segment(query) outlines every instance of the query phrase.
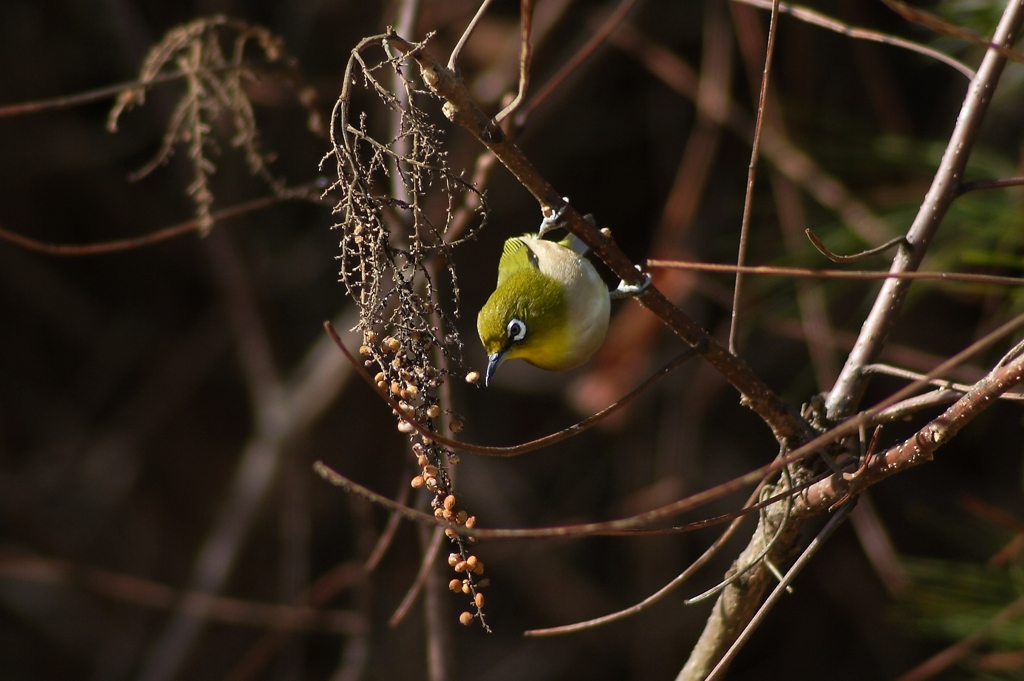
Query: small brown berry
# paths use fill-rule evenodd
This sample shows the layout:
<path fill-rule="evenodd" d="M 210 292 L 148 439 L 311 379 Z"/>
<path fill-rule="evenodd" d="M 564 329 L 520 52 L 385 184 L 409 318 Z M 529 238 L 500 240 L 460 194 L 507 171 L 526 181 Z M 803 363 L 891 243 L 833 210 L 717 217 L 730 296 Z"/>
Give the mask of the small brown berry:
<path fill-rule="evenodd" d="M 482 575 L 484 572 L 484 566 L 483 562 L 478 562 L 477 566 L 471 570 L 475 575 Z"/>
<path fill-rule="evenodd" d="M 401 367 L 402 361 L 401 357 L 396 357 L 393 361 L 392 359 L 391 365 L 394 369 L 398 369 Z"/>
<path fill-rule="evenodd" d="M 415 409 L 411 405 L 403 401 L 399 403 L 399 410 L 406 416 L 411 418 L 415 414 Z"/>
<path fill-rule="evenodd" d="M 477 608 L 483 608 L 484 604 L 484 597 L 483 593 L 477 592 L 474 599 L 474 602 Z"/>
<path fill-rule="evenodd" d="M 458 535 L 455 531 L 450 528 L 446 528 L 445 531 L 445 535 L 450 539 L 455 539 L 459 536 Z"/>
<path fill-rule="evenodd" d="M 361 345 L 359 349 L 359 353 L 364 356 L 368 356 L 372 355 L 372 349 L 365 345 Z"/>
<path fill-rule="evenodd" d="M 450 521 L 454 515 L 452 511 L 448 509 L 438 509 L 436 510 L 441 511 L 443 519 Z M 435 514 L 436 517 L 436 511 Z"/>
<path fill-rule="evenodd" d="M 419 390 L 415 384 L 410 383 L 407 388 L 407 391 L 410 397 L 414 399 L 419 394 Z"/>
<path fill-rule="evenodd" d="M 452 579 L 449 583 L 449 588 L 453 593 L 457 593 L 461 592 L 462 588 L 462 581 L 458 579 Z"/>
<path fill-rule="evenodd" d="M 378 383 L 384 381 L 386 377 L 384 373 L 383 372 L 379 372 L 375 375 L 374 380 Z"/>
<path fill-rule="evenodd" d="M 428 457 L 424 454 L 420 454 L 417 458 L 417 464 L 422 467 L 429 463 Z"/>
<path fill-rule="evenodd" d="M 450 430 L 454 433 L 460 433 L 463 429 L 463 422 L 458 419 L 452 419 L 449 425 Z"/>
<path fill-rule="evenodd" d="M 423 467 L 423 472 L 424 476 L 429 477 L 436 477 L 439 472 L 438 468 L 432 465 L 427 465 Z"/>
<path fill-rule="evenodd" d="M 428 406 L 426 411 L 428 418 L 436 418 L 441 415 L 441 410 L 439 406 L 435 404 Z"/>
<path fill-rule="evenodd" d="M 397 427 L 400 432 L 408 434 L 414 432 L 415 430 L 414 426 L 409 422 L 403 419 L 399 421 Z"/>
<path fill-rule="evenodd" d="M 423 477 L 419 475 L 413 478 L 411 482 L 411 488 L 418 489 L 424 486 L 425 481 Z"/>
<path fill-rule="evenodd" d="M 450 454 L 448 457 L 448 462 L 453 465 L 457 465 L 460 461 L 460 457 L 458 455 L 454 454 Z"/>
<path fill-rule="evenodd" d="M 442 519 L 445 511 L 441 508 L 437 508 L 434 512 L 434 516 L 438 519 Z"/>
<path fill-rule="evenodd" d="M 392 381 L 390 387 L 392 394 L 400 394 L 401 389 L 400 384 L 396 381 Z"/>
<path fill-rule="evenodd" d="M 461 510 L 457 513 L 455 522 L 460 525 L 465 524 L 468 519 L 468 515 L 465 510 Z"/>
<path fill-rule="evenodd" d="M 448 560 L 448 564 L 453 567 L 455 565 L 461 560 L 461 556 L 457 553 L 453 553 L 455 552 L 449 554 Z"/>
<path fill-rule="evenodd" d="M 461 591 L 465 594 L 469 594 L 473 591 L 469 583 L 469 580 L 463 580 L 462 585 Z"/>
<path fill-rule="evenodd" d="M 377 383 L 377 387 L 382 391 L 387 389 L 387 383 L 384 381 L 378 381 Z"/>
<path fill-rule="evenodd" d="M 478 382 L 480 378 L 480 373 L 476 371 L 471 371 L 465 375 L 465 381 L 470 384 L 474 384 Z"/>
<path fill-rule="evenodd" d="M 462 573 L 467 571 L 467 561 L 460 560 L 457 564 L 453 566 L 455 572 Z"/>
<path fill-rule="evenodd" d="M 448 495 L 444 500 L 444 507 L 448 510 L 452 510 L 455 506 L 457 502 L 455 495 Z"/>
<path fill-rule="evenodd" d="M 478 558 L 474 555 L 470 555 L 466 560 L 467 565 L 470 570 L 474 570 L 479 562 Z"/>
<path fill-rule="evenodd" d="M 381 342 L 381 348 L 382 352 L 387 353 L 390 351 L 390 341 L 392 340 L 390 336 L 384 338 Z"/>
<path fill-rule="evenodd" d="M 459 618 L 460 623 L 466 626 L 472 626 L 474 617 L 471 612 L 463 612 Z"/>
<path fill-rule="evenodd" d="M 412 450 L 414 454 L 418 455 L 423 455 L 424 451 L 423 445 L 419 443 L 414 443 L 412 446 Z"/>
<path fill-rule="evenodd" d="M 397 339 L 393 338 L 389 338 L 385 340 L 387 341 L 388 349 L 394 352 L 398 352 L 401 348 L 401 343 Z"/>
<path fill-rule="evenodd" d="M 469 516 L 464 523 L 466 527 L 471 529 L 475 527 L 476 521 L 476 516 Z"/>
<path fill-rule="evenodd" d="M 408 400 L 412 397 L 407 389 L 401 389 L 399 392 L 400 397 L 404 400 Z"/>
<path fill-rule="evenodd" d="M 425 485 L 429 491 L 436 492 L 438 489 L 438 481 L 436 477 L 427 477 L 425 480 Z"/>

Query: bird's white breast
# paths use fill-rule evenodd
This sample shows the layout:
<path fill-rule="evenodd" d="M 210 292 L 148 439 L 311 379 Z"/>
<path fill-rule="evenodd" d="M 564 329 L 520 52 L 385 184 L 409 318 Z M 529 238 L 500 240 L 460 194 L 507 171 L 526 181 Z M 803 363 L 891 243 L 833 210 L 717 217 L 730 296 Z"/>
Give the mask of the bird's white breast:
<path fill-rule="evenodd" d="M 608 287 L 590 262 L 572 250 L 555 242 L 539 239 L 525 238 L 524 242 L 536 256 L 539 271 L 563 284 L 567 299 L 569 316 L 568 325 L 572 338 L 570 355 L 566 357 L 563 368 L 568 369 L 583 363 L 600 347 L 607 332 L 610 313 L 610 299 Z"/>

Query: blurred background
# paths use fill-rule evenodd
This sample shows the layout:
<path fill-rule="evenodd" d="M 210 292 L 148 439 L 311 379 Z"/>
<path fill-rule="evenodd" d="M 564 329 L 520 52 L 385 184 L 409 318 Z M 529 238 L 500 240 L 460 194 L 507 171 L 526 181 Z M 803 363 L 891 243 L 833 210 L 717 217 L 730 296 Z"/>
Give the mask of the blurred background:
<path fill-rule="evenodd" d="M 388 513 L 322 482 L 310 469 L 316 459 L 391 499 L 405 493 L 416 466 L 387 406 L 350 370 L 322 332 L 324 319 L 349 329 L 357 320 L 338 278 L 338 237 L 329 204 L 278 201 L 218 222 L 206 239 L 194 234 L 122 251 L 82 257 L 46 254 L 0 240 L 0 677 L 13 680 L 422 679 L 672 679 L 682 667 L 711 607 L 681 602 L 718 582 L 748 537 L 751 525 L 687 585 L 636 617 L 571 636 L 524 640 L 522 631 L 593 618 L 635 604 L 673 579 L 717 537 L 715 528 L 680 535 L 482 543 L 490 634 L 456 624 L 466 598 L 446 592 L 447 570 L 428 613 L 420 597 L 399 624 L 387 624 L 417 576 L 422 546 L 419 528 L 403 522 L 374 571 L 362 569 L 389 519 Z M 144 179 L 128 180 L 157 154 L 183 85 L 159 84 L 108 133 L 109 99 L 10 115 L 5 106 L 76 94 L 134 80 L 150 47 L 177 26 L 218 12 L 270 30 L 296 59 L 296 71 L 260 70 L 247 88 L 271 171 L 291 187 L 317 182 L 328 141 L 313 130 L 297 93 L 316 94 L 310 106 L 327 121 L 355 42 L 399 23 L 408 3 L 305 0 L 222 2 L 3 0 L 0 11 L 0 228 L 50 244 L 87 244 L 134 237 L 193 219 L 188 150 L 182 147 Z M 579 210 L 593 214 L 637 263 L 653 257 L 735 262 L 768 13 L 745 5 L 695 0 L 681 3 L 636 2 L 617 29 L 530 111 L 515 135 L 538 168 Z M 932 462 L 871 489 L 871 513 L 837 532 L 735 662 L 729 679 L 893 678 L 980 624 L 1017 595 L 1015 539 L 1023 529 L 1021 409 L 997 404 L 975 421 Z M 829 267 L 801 233 L 809 226 L 837 253 L 861 251 L 907 231 L 951 130 L 969 80 L 949 64 L 890 46 L 859 41 L 783 16 L 780 21 L 767 125 L 751 226 L 749 263 Z M 627 516 L 709 487 L 772 460 L 777 450 L 770 432 L 712 369 L 690 361 L 605 425 L 545 450 L 505 461 L 462 455 L 456 488 L 483 527 L 534 527 Z M 514 361 L 489 389 L 453 381 L 452 397 L 469 441 L 507 446 L 563 428 L 622 396 L 684 347 L 635 301 L 616 303 L 609 340 L 591 364 L 568 374 L 549 374 Z M 877 290 L 876 283 L 747 278 L 741 316 L 740 352 L 772 388 L 797 406 L 830 387 Z M 1018 290 L 916 284 L 883 361 L 923 373 L 1020 310 Z M 923 269 L 1018 274 L 1024 262 L 1020 191 L 970 193 L 956 203 Z M 455 251 L 466 369 L 485 365 L 475 334 L 475 313 L 492 290 L 502 241 L 537 227 L 538 206 L 505 169 L 496 166 L 485 176 L 490 219 L 478 238 Z M 462 54 L 462 73 L 488 114 L 515 88 L 519 43 L 518 2 L 496 1 Z M 575 58 L 619 3 L 540 0 L 535 12 L 532 94 Z M 973 156 L 968 180 L 1020 175 L 1024 68 L 1009 66 Z M 980 48 L 910 24 L 876 1 L 822 0 L 812 7 L 847 23 L 910 38 L 977 66 Z M 719 339 L 727 333 L 733 278 L 657 271 L 654 283 Z M 248 171 L 226 125 L 213 127 L 213 211 L 243 206 L 272 192 Z M 444 60 L 477 7 L 466 0 L 423 0 L 408 39 L 438 31 L 429 49 Z M 979 655 L 941 678 L 1024 678 L 1018 628 Z M 946 0 L 927 9 L 987 36 L 1003 3 Z M 481 148 L 441 118 L 451 166 L 472 171 Z M 1006 349 L 1005 344 L 948 376 L 970 383 Z M 934 414 L 886 429 L 881 445 L 899 442 Z M 903 380 L 873 380 L 865 406 L 901 387 Z M 746 495 L 711 504 L 688 521 L 737 509 Z M 442 646 L 447 677 L 429 669 L 427 641 Z M 305 617 L 302 631 L 268 636 L 286 617 Z M 268 607 L 323 605 L 325 615 Z M 884 254 L 857 266 L 887 269 Z"/>

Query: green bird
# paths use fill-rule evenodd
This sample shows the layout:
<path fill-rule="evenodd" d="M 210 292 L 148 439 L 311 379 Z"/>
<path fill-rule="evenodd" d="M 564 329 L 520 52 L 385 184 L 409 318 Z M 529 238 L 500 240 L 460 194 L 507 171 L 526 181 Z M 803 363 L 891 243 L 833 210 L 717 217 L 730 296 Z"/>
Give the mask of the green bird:
<path fill-rule="evenodd" d="M 507 239 L 498 267 L 497 287 L 477 315 L 478 332 L 488 357 L 485 380 L 487 386 L 500 364 L 509 359 L 520 359 L 545 370 L 563 371 L 575 368 L 586 362 L 602 344 L 608 329 L 611 298 L 635 295 L 649 286 L 650 276 L 641 286 L 628 286 L 623 283 L 612 293 L 592 264 L 584 256 L 588 248 L 573 234 L 558 242 L 547 240 L 534 233 Z"/>
<path fill-rule="evenodd" d="M 601 345 L 607 332 L 610 313 L 610 295 L 606 285 L 592 264 L 583 256 L 587 249 L 573 234 L 558 243 L 540 238 L 535 234 L 507 239 L 499 264 L 497 287 L 480 311 L 477 320 L 478 332 L 488 356 L 485 384 L 489 383 L 499 365 L 507 359 L 522 359 L 543 369 L 560 371 L 572 369 L 586 362 Z"/>

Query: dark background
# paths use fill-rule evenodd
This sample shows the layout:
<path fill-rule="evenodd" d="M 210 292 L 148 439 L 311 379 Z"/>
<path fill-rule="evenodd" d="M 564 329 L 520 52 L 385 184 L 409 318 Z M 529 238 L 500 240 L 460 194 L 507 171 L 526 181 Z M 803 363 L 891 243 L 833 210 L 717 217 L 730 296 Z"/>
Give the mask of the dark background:
<path fill-rule="evenodd" d="M 239 350 L 255 337 L 230 322 L 238 299 L 224 292 L 222 272 L 234 267 L 259 319 L 249 331 L 268 345 L 281 382 L 300 380 L 302 359 L 323 337 L 322 322 L 351 309 L 337 278 L 337 237 L 329 208 L 295 200 L 219 223 L 207 240 L 191 235 L 124 252 L 84 257 L 46 256 L 0 240 L 0 564 L 0 674 L 13 679 L 142 679 L 170 614 L 96 590 L 89 569 L 140 577 L 184 591 L 258 420 Z M 681 601 L 716 583 L 743 544 L 742 537 L 678 592 L 636 617 L 584 633 L 543 640 L 522 639 L 521 631 L 592 618 L 636 603 L 673 578 L 717 536 L 712 529 L 682 535 L 488 543 L 478 547 L 491 579 L 486 610 L 494 635 L 456 624 L 464 597 L 441 595 L 460 679 L 671 679 L 683 664 L 710 608 Z M 457 486 L 483 527 L 539 526 L 624 516 L 703 489 L 769 461 L 776 453 L 771 434 L 722 379 L 694 361 L 659 383 L 615 422 L 545 450 L 507 461 L 462 456 Z M 748 142 L 724 131 L 695 220 L 670 238 L 668 252 L 651 252 L 657 225 L 695 119 L 694 107 L 621 50 L 603 46 L 531 116 L 522 135 L 524 151 L 574 205 L 596 215 L 634 260 L 686 252 L 713 263 L 734 260 L 749 154 Z M 906 230 L 958 111 L 967 80 L 948 67 L 893 48 L 861 43 L 783 17 L 773 77 L 791 139 L 883 217 L 893 236 Z M 4 0 L 0 5 L 0 105 L 48 99 L 132 80 L 151 45 L 176 25 L 218 12 L 266 27 L 283 39 L 326 117 L 339 91 L 348 52 L 358 39 L 397 22 L 395 5 L 360 1 L 194 2 Z M 125 113 L 117 135 L 104 130 L 110 100 L 0 119 L 0 227 L 44 242 L 82 244 L 136 236 L 192 218 L 185 150 L 140 182 L 125 179 L 155 154 L 180 86 L 172 83 L 150 90 L 146 105 Z M 392 498 L 413 474 L 413 463 L 388 410 L 361 381 L 338 372 L 336 396 L 283 445 L 267 493 L 255 497 L 223 595 L 255 602 L 292 602 L 307 584 L 338 564 L 360 565 L 383 527 L 388 514 L 327 485 L 310 472 L 315 459 Z M 893 603 L 848 524 L 835 535 L 735 662 L 730 679 L 893 678 L 944 645 L 920 638 L 893 617 Z M 965 493 L 1021 515 L 1020 410 L 999 404 L 973 423 L 930 464 L 883 483 L 870 494 L 900 554 L 983 562 L 1011 535 L 963 509 Z M 417 528 L 404 523 L 379 568 L 336 594 L 329 607 L 357 611 L 367 624 L 367 636 L 296 635 L 257 679 L 427 679 L 422 602 L 394 629 L 386 624 L 416 575 L 420 554 Z M 508 363 L 491 389 L 452 385 L 469 441 L 509 445 L 567 426 L 579 417 L 570 405 L 603 400 L 585 391 L 607 382 L 612 400 L 682 349 L 682 342 L 655 326 L 642 343 L 614 350 L 637 363 L 623 375 L 607 356 L 566 377 Z M 792 281 L 748 279 L 741 352 L 770 386 L 798 405 L 819 391 L 803 340 Z M 892 340 L 905 353 L 889 361 L 923 372 L 1016 309 L 1014 298 L 991 292 L 921 286 Z M 492 286 L 502 240 L 535 227 L 540 211 L 501 167 L 486 187 L 493 215 L 480 238 L 456 251 L 467 367 L 483 367 L 473 321 Z M 293 185 L 314 181 L 328 142 L 306 130 L 306 113 L 283 86 L 256 103 L 263 148 L 278 155 L 272 170 Z M 467 49 L 462 69 L 480 93 L 488 79 L 508 83 L 517 48 L 517 2 L 498 2 Z M 699 69 L 704 9 L 700 3 L 647 2 L 630 14 L 635 27 Z M 261 634 L 258 628 L 213 623 L 203 629 L 173 678 L 224 679 Z M 1013 69 L 982 134 L 980 174 L 1015 170 L 1021 145 L 1019 70 Z M 532 83 L 538 88 L 586 42 L 605 3 L 569 2 L 536 49 Z M 754 204 L 749 262 L 827 266 L 808 244 L 796 252 L 783 246 L 764 162 Z M 840 364 L 878 286 L 831 284 L 823 288 L 837 336 L 834 358 Z M 727 331 L 731 277 L 701 276 L 678 303 L 719 338 Z M 222 137 L 213 182 L 216 210 L 269 193 Z M 955 234 L 935 244 L 945 267 L 963 269 L 957 255 L 968 249 L 1019 254 L 1020 235 L 983 232 L 967 215 L 948 227 Z M 436 29 L 435 55 L 445 55 L 475 10 L 471 2 L 426 1 L 414 39 Z M 935 38 L 875 3 L 847 0 L 814 5 L 834 17 L 925 41 Z M 803 194 L 809 224 L 839 251 L 866 248 L 831 212 Z M 451 165 L 470 167 L 480 148 L 462 131 L 450 131 Z M 747 112 L 753 106 L 739 53 L 734 53 L 732 97 Z M 15 570 L 27 556 L 74 566 L 57 585 L 42 568 Z M 903 385 L 892 378 L 874 381 L 865 405 Z M 911 434 L 921 418 L 886 431 L 883 445 Z M 694 520 L 737 508 L 735 496 L 701 510 Z M 977 52 L 943 38 L 939 43 L 976 65 Z M 1012 189 L 984 208 L 1020 207 Z M 882 256 L 863 267 L 885 268 Z"/>

